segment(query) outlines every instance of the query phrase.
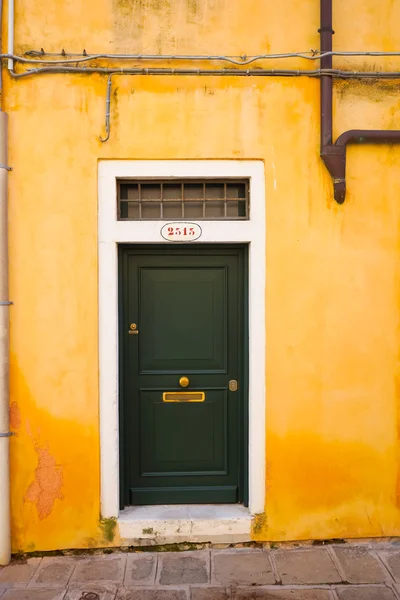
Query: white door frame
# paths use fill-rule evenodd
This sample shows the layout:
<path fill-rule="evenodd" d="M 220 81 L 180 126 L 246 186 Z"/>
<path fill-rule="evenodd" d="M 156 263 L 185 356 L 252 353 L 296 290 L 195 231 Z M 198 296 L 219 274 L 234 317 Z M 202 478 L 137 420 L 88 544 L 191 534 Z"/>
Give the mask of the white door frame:
<path fill-rule="evenodd" d="M 117 221 L 117 180 L 121 178 L 169 177 L 184 178 L 248 178 L 250 182 L 250 219 L 245 221 L 200 221 L 203 236 L 195 243 L 249 243 L 249 469 L 249 510 L 251 514 L 263 513 L 265 502 L 265 378 L 266 374 L 265 303 L 266 258 L 265 185 L 264 165 L 262 161 L 212 160 L 101 160 L 98 169 L 98 236 L 99 284 L 99 377 L 100 403 L 101 504 L 101 513 L 104 518 L 119 517 L 119 470 L 118 359 L 118 244 L 171 243 L 161 238 L 160 229 L 167 221 Z"/>

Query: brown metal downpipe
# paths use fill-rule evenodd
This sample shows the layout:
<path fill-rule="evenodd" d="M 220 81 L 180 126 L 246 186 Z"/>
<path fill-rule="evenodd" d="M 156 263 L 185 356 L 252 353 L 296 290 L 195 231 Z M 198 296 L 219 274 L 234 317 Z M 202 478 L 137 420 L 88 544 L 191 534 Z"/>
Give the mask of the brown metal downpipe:
<path fill-rule="evenodd" d="M 327 145 L 332 145 L 332 132 L 333 112 L 332 108 L 333 88 L 332 76 L 321 76 L 320 82 L 321 102 L 321 149 Z M 332 28 L 332 0 L 320 0 L 320 48 L 321 52 L 332 52 L 332 39 L 334 32 Z M 332 56 L 326 56 L 321 59 L 321 69 L 332 69 Z"/>
<path fill-rule="evenodd" d="M 345 160 L 346 148 L 337 149 L 333 144 L 333 81 L 330 75 L 321 76 L 320 89 L 321 96 L 320 103 L 321 141 L 320 155 L 334 182 L 334 190 L 335 200 L 340 204 L 344 203 L 346 189 L 345 174 Z M 320 49 L 321 53 L 332 52 L 333 47 L 332 42 L 333 32 L 332 0 L 320 0 Z M 326 69 L 332 69 L 332 55 L 321 58 L 321 68 Z"/>
<path fill-rule="evenodd" d="M 333 93 L 333 82 L 331 76 L 321 76 L 320 90 L 321 94 L 320 103 L 321 144 L 320 155 L 333 180 L 334 188 L 334 197 L 337 203 L 341 204 L 345 201 L 346 191 L 346 151 L 348 143 L 367 144 L 387 144 L 400 143 L 400 130 L 352 130 L 342 133 L 333 145 L 332 135 L 333 113 L 332 109 Z M 320 49 L 322 53 L 332 51 L 332 37 L 334 33 L 332 26 L 332 0 L 320 0 Z M 321 69 L 332 69 L 332 56 L 321 58 Z"/>

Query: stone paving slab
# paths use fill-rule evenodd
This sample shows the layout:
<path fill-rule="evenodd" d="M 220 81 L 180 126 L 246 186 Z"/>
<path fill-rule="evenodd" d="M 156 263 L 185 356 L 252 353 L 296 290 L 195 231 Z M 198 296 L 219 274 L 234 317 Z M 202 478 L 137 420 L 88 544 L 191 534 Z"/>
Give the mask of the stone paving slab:
<path fill-rule="evenodd" d="M 377 553 L 380 558 L 385 564 L 388 568 L 392 574 L 395 580 L 400 583 L 400 548 L 396 547 L 389 547 L 391 548 L 378 549 Z"/>
<path fill-rule="evenodd" d="M 73 572 L 76 565 L 76 561 L 74 558 L 62 557 L 44 557 L 41 562 L 33 577 L 29 583 L 30 587 L 61 588 L 66 587 Z"/>
<path fill-rule="evenodd" d="M 198 586 L 190 588 L 190 600 L 227 600 L 231 597 L 230 594 L 230 590 L 224 587 L 210 586 Z"/>
<path fill-rule="evenodd" d="M 24 562 L 16 562 L 0 570 L 0 589 L 5 587 L 9 588 L 14 587 L 25 587 L 31 580 L 39 566 L 42 560 L 41 558 L 31 558 Z"/>
<path fill-rule="evenodd" d="M 263 585 L 276 583 L 276 581 L 270 559 L 270 555 L 269 551 L 244 549 L 234 551 L 230 550 L 226 551 L 216 551 L 212 553 L 212 582 L 228 586 L 233 584 L 244 585 Z"/>
<path fill-rule="evenodd" d="M 114 600 L 117 592 L 117 586 L 114 584 L 100 584 L 91 583 L 87 584 L 75 584 L 68 587 L 68 590 L 63 600 L 83 600 L 85 599 L 90 600 L 90 596 L 92 593 L 92 600 Z"/>
<path fill-rule="evenodd" d="M 342 579 L 328 551 L 324 546 L 317 548 L 312 548 L 294 549 L 271 551 L 271 557 L 275 562 L 282 584 L 303 584 L 303 585 L 340 583 Z"/>
<path fill-rule="evenodd" d="M 158 584 L 163 585 L 170 584 L 174 585 L 204 583 L 209 583 L 210 563 L 210 551 L 199 551 L 197 552 L 167 553 L 162 553 L 159 558 L 160 563 L 159 570 L 159 577 Z"/>
<path fill-rule="evenodd" d="M 97 556 L 81 559 L 83 558 L 76 559 L 76 564 L 74 572 L 71 578 L 71 582 L 110 582 L 122 584 L 124 576 L 126 563 L 126 554 L 114 554 L 107 556 Z"/>
<path fill-rule="evenodd" d="M 127 561 L 124 580 L 124 585 L 127 587 L 134 585 L 150 585 L 155 583 L 158 560 L 157 554 L 139 554 L 133 553 L 127 555 Z"/>
<path fill-rule="evenodd" d="M 395 595 L 392 590 L 384 586 L 356 586 L 358 587 L 350 586 L 352 587 L 338 588 L 336 590 L 339 600 L 397 600 Z"/>
<path fill-rule="evenodd" d="M 340 564 L 344 572 L 346 582 L 357 584 L 368 583 L 380 583 L 390 579 L 389 575 L 378 558 L 374 556 L 368 547 L 342 547 L 333 547 L 332 549 Z"/>

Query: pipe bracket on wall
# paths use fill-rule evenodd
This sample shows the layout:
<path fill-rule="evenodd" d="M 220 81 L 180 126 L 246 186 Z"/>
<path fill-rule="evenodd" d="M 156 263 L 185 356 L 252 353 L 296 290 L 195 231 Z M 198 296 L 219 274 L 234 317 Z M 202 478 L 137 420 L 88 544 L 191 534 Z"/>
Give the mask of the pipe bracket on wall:
<path fill-rule="evenodd" d="M 11 301 L 0 301 L 0 306 L 6 306 L 13 305 L 13 302 Z"/>
<path fill-rule="evenodd" d="M 3 169 L 7 170 L 8 171 L 12 171 L 12 167 L 2 164 L 0 164 L 0 168 Z"/>
<path fill-rule="evenodd" d="M 12 432 L 8 432 L 6 433 L 0 433 L 0 438 L 8 438 L 15 435 L 16 434 Z"/>

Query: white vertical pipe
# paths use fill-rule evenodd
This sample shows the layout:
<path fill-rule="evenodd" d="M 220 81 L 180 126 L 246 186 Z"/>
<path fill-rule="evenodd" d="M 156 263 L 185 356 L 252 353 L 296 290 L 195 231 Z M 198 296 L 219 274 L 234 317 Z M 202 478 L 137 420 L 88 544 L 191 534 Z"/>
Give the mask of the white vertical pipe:
<path fill-rule="evenodd" d="M 8 0 L 8 48 L 7 53 L 13 55 L 14 53 L 14 0 Z M 8 69 L 13 71 L 14 67 L 14 59 L 8 59 Z"/>
<path fill-rule="evenodd" d="M 8 126 L 8 115 L 0 111 L 0 302 L 5 304 L 0 304 L 0 565 L 8 564 L 11 557 L 10 508 L 10 480 L 9 457 L 9 337 L 9 307 L 6 303 L 9 299 L 8 294 L 8 232 L 7 203 L 7 170 L 3 167 L 7 164 Z"/>

